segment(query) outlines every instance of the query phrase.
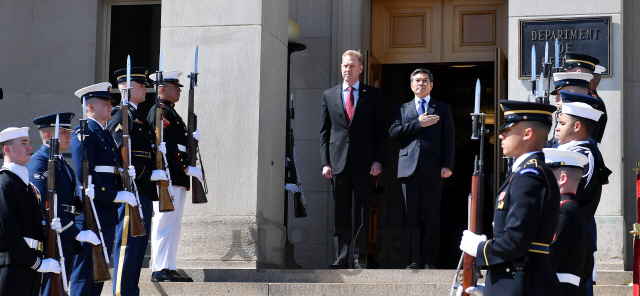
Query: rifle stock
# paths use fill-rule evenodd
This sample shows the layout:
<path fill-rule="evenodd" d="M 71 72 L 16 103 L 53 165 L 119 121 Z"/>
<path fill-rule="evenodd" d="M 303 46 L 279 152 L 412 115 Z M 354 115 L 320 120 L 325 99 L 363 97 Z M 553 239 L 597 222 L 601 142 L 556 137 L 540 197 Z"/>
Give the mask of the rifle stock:
<path fill-rule="evenodd" d="M 123 133 L 121 149 L 122 162 L 122 166 L 124 170 L 123 175 L 125 191 L 133 192 L 131 181 L 132 177 L 128 173 L 128 168 L 130 165 L 130 147 L 129 122 L 129 108 L 128 104 L 122 104 L 122 131 Z M 138 207 L 141 205 L 135 206 L 127 205 L 129 208 L 129 219 L 130 235 L 133 237 L 147 235 Z"/>
<path fill-rule="evenodd" d="M 165 165 L 164 165 L 162 152 L 158 151 L 157 148 L 163 141 L 163 127 L 162 112 L 162 108 L 159 103 L 156 103 L 155 112 L 156 112 L 155 119 L 156 151 L 155 157 L 156 162 L 156 166 L 158 169 L 165 170 Z M 169 180 L 159 180 L 158 184 L 159 212 L 167 212 L 174 211 L 174 208 L 171 196 L 169 190 Z M 157 91 L 156 94 L 157 97 Z"/>
<path fill-rule="evenodd" d="M 47 222 L 47 242 L 46 246 L 47 248 L 45 257 L 60 260 L 57 258 L 62 256 L 62 250 L 60 250 L 60 256 L 56 256 L 56 248 L 57 244 L 56 239 L 58 235 L 55 230 L 51 229 L 50 224 L 53 218 L 56 218 L 56 213 L 54 212 L 55 202 L 55 180 L 56 176 L 55 172 L 56 156 L 59 146 L 58 147 L 59 140 L 51 138 L 50 141 L 50 151 L 47 174 L 47 192 L 46 205 L 48 217 Z M 62 296 L 66 295 L 63 282 L 62 273 L 51 273 L 50 277 L 49 292 L 48 296 Z"/>
<path fill-rule="evenodd" d="M 83 146 L 82 151 L 81 177 L 83 189 L 81 192 L 83 203 L 85 221 L 84 222 L 83 229 L 92 231 L 99 237 L 101 237 L 97 223 L 97 217 L 94 216 L 92 203 L 90 197 L 86 196 L 84 190 L 89 184 L 88 177 L 89 179 L 89 163 L 86 151 Z M 107 261 L 102 249 L 103 245 L 91 245 L 91 255 L 93 267 L 93 277 L 95 283 L 104 282 L 112 279 L 111 278 Z M 85 132 L 87 129 L 87 119 L 81 119 L 80 122 L 82 129 L 82 138 L 81 136 L 82 146 L 84 145 Z"/>
<path fill-rule="evenodd" d="M 476 234 L 482 234 L 482 216 L 484 184 L 484 176 L 482 172 L 476 172 L 472 177 L 471 205 L 469 222 L 469 230 Z M 476 284 L 479 277 L 480 271 L 475 265 L 475 258 L 468 254 L 464 253 L 463 266 L 463 289 L 465 290 L 469 287 Z M 465 291 L 463 295 L 468 295 Z"/>
<path fill-rule="evenodd" d="M 193 134 L 197 128 L 197 117 L 194 112 L 194 93 L 195 81 L 197 73 L 191 73 L 191 80 L 189 93 L 188 110 L 188 133 L 189 155 L 189 166 L 196 167 L 197 163 L 198 145 L 197 140 L 193 136 Z M 206 195 L 206 191 L 202 183 L 198 178 L 192 177 L 192 184 L 191 188 L 192 196 L 192 203 L 196 204 L 208 202 Z M 204 179 L 204 170 L 202 170 L 203 174 Z"/>

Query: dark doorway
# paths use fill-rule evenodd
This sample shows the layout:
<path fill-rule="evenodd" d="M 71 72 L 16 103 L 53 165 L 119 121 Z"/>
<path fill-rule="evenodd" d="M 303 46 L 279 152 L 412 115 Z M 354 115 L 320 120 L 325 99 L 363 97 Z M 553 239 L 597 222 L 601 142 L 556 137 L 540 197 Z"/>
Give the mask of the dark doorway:
<path fill-rule="evenodd" d="M 410 75 L 416 68 L 426 68 L 433 73 L 434 87 L 431 94 L 432 98 L 448 103 L 451 107 L 455 126 L 455 157 L 453 175 L 445 180 L 441 205 L 441 228 L 440 251 L 437 267 L 444 269 L 455 269 L 461 254 L 459 247 L 462 231 L 467 228 L 468 198 L 471 191 L 471 179 L 474 167 L 474 158 L 479 152 L 480 141 L 471 140 L 471 119 L 470 115 L 473 111 L 476 80 L 480 78 L 482 88 L 481 111 L 490 114 L 486 116 L 492 121 L 494 110 L 494 62 L 478 62 L 459 64 L 452 63 L 432 64 L 388 64 L 382 66 L 381 88 L 385 99 L 386 118 L 387 126 L 392 125 L 397 107 L 415 97 L 410 88 Z M 381 180 L 382 184 L 387 190 L 380 200 L 380 253 L 377 258 L 378 268 L 403 268 L 409 265 L 406 246 L 406 233 L 404 229 L 404 199 L 400 183 L 397 178 L 398 155 L 400 143 L 389 139 L 387 149 L 387 161 Z M 490 233 L 493 213 L 492 175 L 493 169 L 493 124 L 487 124 L 489 131 L 485 139 L 484 171 L 485 181 L 484 233 Z"/>

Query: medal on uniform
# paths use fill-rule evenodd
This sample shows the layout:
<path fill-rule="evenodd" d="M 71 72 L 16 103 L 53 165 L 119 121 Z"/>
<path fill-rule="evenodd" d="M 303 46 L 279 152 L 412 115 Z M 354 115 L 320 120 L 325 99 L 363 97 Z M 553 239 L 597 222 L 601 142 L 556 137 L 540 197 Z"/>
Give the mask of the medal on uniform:
<path fill-rule="evenodd" d="M 506 194 L 506 192 L 504 191 L 502 192 L 501 192 L 498 198 L 498 204 L 496 209 L 498 210 L 502 210 L 504 207 L 504 198 Z"/>

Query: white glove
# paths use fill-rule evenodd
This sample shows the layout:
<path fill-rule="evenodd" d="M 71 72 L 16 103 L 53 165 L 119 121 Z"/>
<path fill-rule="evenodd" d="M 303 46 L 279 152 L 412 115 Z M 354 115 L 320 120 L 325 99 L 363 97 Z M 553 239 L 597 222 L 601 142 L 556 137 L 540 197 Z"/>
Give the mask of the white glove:
<path fill-rule="evenodd" d="M 202 172 L 199 168 L 195 167 L 189 166 L 187 172 L 185 173 L 189 176 L 195 177 L 202 181 L 203 177 L 203 173 Z"/>
<path fill-rule="evenodd" d="M 158 146 L 158 151 L 159 151 L 164 154 L 168 153 L 167 152 L 166 148 L 166 144 L 165 142 L 161 142 Z"/>
<path fill-rule="evenodd" d="M 101 244 L 101 242 L 97 235 L 92 231 L 90 230 L 84 230 L 79 232 L 75 239 L 80 242 L 84 242 L 89 243 L 93 245 L 97 245 Z"/>
<path fill-rule="evenodd" d="M 116 198 L 114 200 L 115 203 L 125 203 L 125 202 L 132 206 L 137 206 L 138 204 L 136 198 L 134 194 L 128 191 L 119 191 L 117 194 Z"/>
<path fill-rule="evenodd" d="M 165 171 L 163 170 L 153 170 L 152 173 L 152 175 L 150 179 L 152 181 L 156 181 L 163 180 L 167 181 L 168 179 L 168 177 Z"/>
<path fill-rule="evenodd" d="M 197 130 L 194 132 L 193 133 L 193 137 L 198 141 L 200 141 L 200 136 L 199 129 L 195 129 Z"/>
<path fill-rule="evenodd" d="M 50 225 L 52 230 L 54 230 L 58 233 L 60 233 L 62 232 L 61 221 L 59 217 L 53 218 Z"/>
<path fill-rule="evenodd" d="M 479 284 L 476 286 L 471 286 L 466 289 L 466 291 L 469 295 L 474 296 L 483 296 L 484 292 L 484 284 Z M 463 286 L 459 285 L 456 292 L 456 296 L 462 296 L 463 292 Z"/>
<path fill-rule="evenodd" d="M 58 274 L 61 272 L 61 268 L 60 264 L 57 260 L 50 258 L 46 259 L 43 259 L 40 266 L 37 270 L 38 272 L 45 273 L 52 272 Z"/>
<path fill-rule="evenodd" d="M 85 191 L 85 195 L 91 198 L 91 200 L 94 200 L 95 196 L 94 184 L 89 184 L 87 189 Z"/>
<path fill-rule="evenodd" d="M 486 235 L 477 235 L 472 232 L 468 230 L 463 231 L 463 236 L 461 240 L 460 249 L 471 256 L 476 257 L 477 253 L 477 249 L 478 245 L 482 242 L 487 241 Z"/>
<path fill-rule="evenodd" d="M 130 165 L 128 168 L 128 171 L 127 171 L 130 177 L 135 179 L 137 175 L 136 176 L 136 171 L 134 166 Z"/>
<path fill-rule="evenodd" d="M 286 183 L 285 186 L 285 190 L 287 190 L 293 193 L 299 192 L 299 189 L 297 185 L 292 183 Z"/>

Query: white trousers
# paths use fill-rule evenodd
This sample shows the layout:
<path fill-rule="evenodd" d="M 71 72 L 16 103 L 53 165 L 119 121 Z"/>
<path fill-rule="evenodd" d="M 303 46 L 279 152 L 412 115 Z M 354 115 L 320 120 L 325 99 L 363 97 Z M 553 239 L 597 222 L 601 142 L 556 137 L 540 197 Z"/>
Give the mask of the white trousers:
<path fill-rule="evenodd" d="M 176 259 L 181 228 L 182 219 L 187 190 L 183 187 L 177 186 L 170 186 L 174 195 L 174 211 L 168 212 L 159 212 L 159 202 L 154 200 L 153 205 L 154 215 L 152 219 L 151 242 L 152 248 L 151 253 L 152 267 L 152 271 L 159 271 L 163 269 L 176 270 Z"/>

